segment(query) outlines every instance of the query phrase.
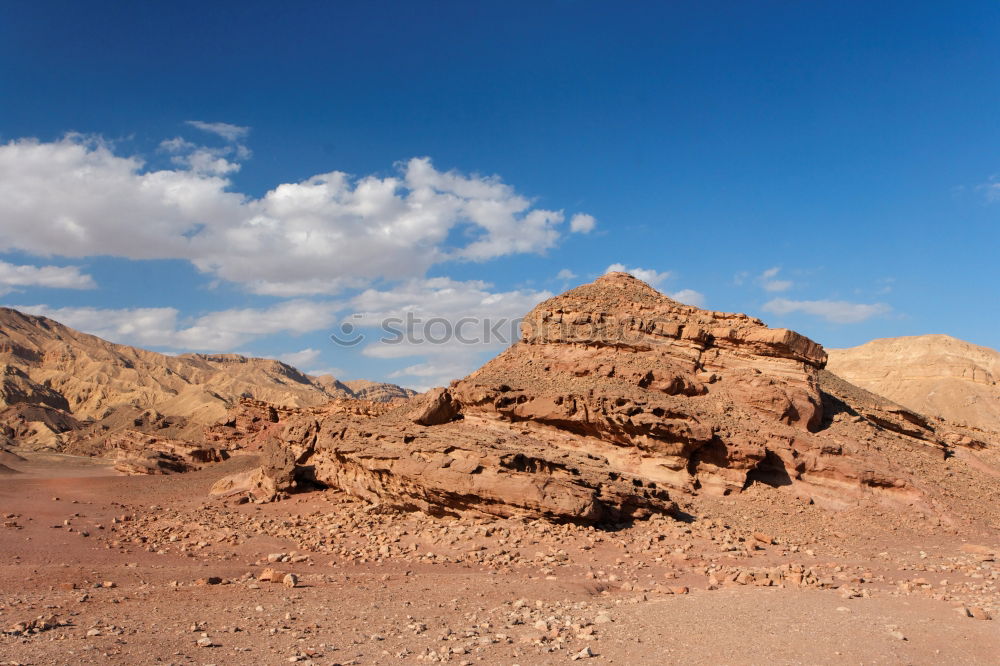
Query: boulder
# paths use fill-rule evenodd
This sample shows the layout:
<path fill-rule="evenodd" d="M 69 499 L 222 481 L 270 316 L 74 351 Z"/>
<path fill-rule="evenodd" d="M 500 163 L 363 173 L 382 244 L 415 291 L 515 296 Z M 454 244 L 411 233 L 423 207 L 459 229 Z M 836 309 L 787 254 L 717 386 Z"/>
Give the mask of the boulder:
<path fill-rule="evenodd" d="M 435 388 L 423 395 L 418 402 L 417 406 L 411 413 L 411 417 L 414 423 L 426 426 L 440 425 L 448 422 L 455 418 L 460 412 L 460 405 L 445 388 Z"/>

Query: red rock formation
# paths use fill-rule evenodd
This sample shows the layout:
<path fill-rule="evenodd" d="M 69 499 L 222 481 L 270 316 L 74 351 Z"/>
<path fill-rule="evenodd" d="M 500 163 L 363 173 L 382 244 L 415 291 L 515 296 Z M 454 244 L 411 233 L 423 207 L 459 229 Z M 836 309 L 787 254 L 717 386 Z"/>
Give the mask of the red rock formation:
<path fill-rule="evenodd" d="M 582 522 L 618 520 L 673 510 L 670 493 L 735 493 L 756 482 L 788 487 L 796 493 L 836 504 L 866 493 L 893 493 L 911 499 L 919 494 L 919 481 L 886 454 L 896 446 L 941 461 L 950 442 L 918 416 L 896 406 L 866 399 L 822 370 L 827 356 L 819 345 L 792 331 L 767 328 L 761 321 L 745 315 L 710 312 L 677 303 L 630 276 L 618 272 L 539 304 L 525 319 L 521 341 L 465 379 L 419 397 L 406 406 L 382 413 L 359 414 L 337 409 L 289 410 L 269 432 L 291 453 L 298 478 L 314 480 L 387 505 L 436 513 L 475 512 L 498 515 L 527 515 Z"/>
<path fill-rule="evenodd" d="M 106 446 L 112 451 L 115 459 L 115 469 L 128 474 L 164 474 L 189 471 L 197 468 L 206 463 L 223 461 L 227 456 L 225 452 L 203 445 L 150 434 L 135 430 L 124 430 L 115 433 L 107 438 Z"/>

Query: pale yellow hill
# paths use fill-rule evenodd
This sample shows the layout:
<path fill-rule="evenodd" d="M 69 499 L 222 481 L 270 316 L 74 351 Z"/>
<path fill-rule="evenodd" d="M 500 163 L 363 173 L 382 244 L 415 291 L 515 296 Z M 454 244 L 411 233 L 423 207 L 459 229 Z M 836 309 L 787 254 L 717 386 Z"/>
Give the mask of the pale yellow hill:
<path fill-rule="evenodd" d="M 993 432 L 1000 432 L 1000 352 L 963 341 L 947 335 L 924 335 L 919 336 L 879 339 L 848 349 L 830 349 L 827 369 L 855 384 L 922 413 Z"/>

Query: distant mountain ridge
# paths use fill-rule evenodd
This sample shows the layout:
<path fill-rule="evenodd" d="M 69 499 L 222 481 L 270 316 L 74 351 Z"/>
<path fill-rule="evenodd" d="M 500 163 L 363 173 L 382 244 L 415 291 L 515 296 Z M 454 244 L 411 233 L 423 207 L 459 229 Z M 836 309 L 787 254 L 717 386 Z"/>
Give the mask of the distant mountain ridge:
<path fill-rule="evenodd" d="M 230 354 L 184 354 L 173 356 L 118 344 L 72 329 L 46 317 L 30 315 L 8 308 L 0 308 L 0 424 L 6 424 L 7 439 L 39 438 L 54 446 L 59 434 L 45 435 L 54 421 L 71 430 L 74 422 L 88 422 L 110 418 L 124 407 L 134 411 L 151 410 L 191 425 L 209 425 L 225 417 L 227 410 L 243 396 L 291 407 L 317 406 L 338 398 L 358 398 L 383 401 L 412 396 L 414 392 L 395 385 L 375 382 L 356 384 L 358 390 L 329 376 L 313 377 L 281 361 Z"/>
<path fill-rule="evenodd" d="M 1000 434 L 1000 352 L 946 335 L 927 335 L 878 339 L 853 348 L 829 350 L 828 369 L 848 381 L 921 413 Z"/>

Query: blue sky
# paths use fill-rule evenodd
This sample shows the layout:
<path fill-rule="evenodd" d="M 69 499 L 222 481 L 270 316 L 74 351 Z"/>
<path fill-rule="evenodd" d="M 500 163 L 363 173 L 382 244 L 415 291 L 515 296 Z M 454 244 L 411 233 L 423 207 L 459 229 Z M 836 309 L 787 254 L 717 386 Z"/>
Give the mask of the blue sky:
<path fill-rule="evenodd" d="M 338 347 L 327 338 L 344 320 L 366 326 L 405 311 L 444 318 L 517 316 L 545 296 L 592 279 L 617 263 L 653 281 L 665 292 L 712 309 L 749 312 L 771 325 L 795 328 L 829 347 L 852 346 L 876 337 L 942 333 L 998 348 L 1000 269 L 1000 6 L 995 3 L 603 3 L 559 2 L 313 3 L 151 3 L 7 2 L 0 11 L 0 300 L 121 342 L 167 351 L 231 351 L 287 358 L 303 369 L 428 387 L 469 371 L 499 348 L 377 344 Z"/>

